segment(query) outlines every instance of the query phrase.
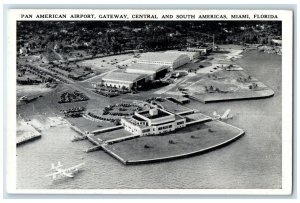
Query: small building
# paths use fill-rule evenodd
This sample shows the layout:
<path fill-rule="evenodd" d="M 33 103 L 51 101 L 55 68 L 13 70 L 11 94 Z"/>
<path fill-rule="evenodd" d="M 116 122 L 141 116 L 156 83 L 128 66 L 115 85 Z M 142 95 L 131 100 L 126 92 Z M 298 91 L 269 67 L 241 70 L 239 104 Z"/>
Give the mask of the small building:
<path fill-rule="evenodd" d="M 159 79 L 160 78 L 164 77 L 169 70 L 169 66 L 156 64 L 149 64 L 135 63 L 127 68 L 126 71 L 127 73 L 144 74 L 149 76 L 147 77 L 151 80 Z"/>
<path fill-rule="evenodd" d="M 203 47 L 188 47 L 187 50 L 189 52 L 197 52 L 201 55 L 206 55 L 208 52 L 207 48 Z"/>
<path fill-rule="evenodd" d="M 147 79 L 147 75 L 136 74 L 121 72 L 113 72 L 106 74 L 102 79 L 102 84 L 105 86 L 118 88 L 122 88 L 124 87 L 128 89 L 132 89 L 133 87 L 137 87 L 141 86 L 145 83 Z"/>
<path fill-rule="evenodd" d="M 149 52 L 141 55 L 141 56 L 137 61 L 137 63 L 144 64 L 148 64 L 165 65 L 169 66 L 171 69 L 175 69 L 183 65 L 187 64 L 190 60 L 189 56 L 185 54 L 181 53 L 177 53 L 159 52 Z"/>
<path fill-rule="evenodd" d="M 282 40 L 278 39 L 273 39 L 271 40 L 272 44 L 279 46 L 283 45 L 282 44 Z"/>
<path fill-rule="evenodd" d="M 185 127 L 186 125 L 186 118 L 183 117 L 179 115 L 171 113 L 165 110 L 157 108 L 153 108 L 151 109 L 138 112 L 137 112 L 132 116 L 128 118 L 121 118 L 121 123 L 124 127 L 124 129 L 136 135 L 142 135 L 140 136 L 151 135 L 155 135 L 173 131 L 179 128 Z"/>

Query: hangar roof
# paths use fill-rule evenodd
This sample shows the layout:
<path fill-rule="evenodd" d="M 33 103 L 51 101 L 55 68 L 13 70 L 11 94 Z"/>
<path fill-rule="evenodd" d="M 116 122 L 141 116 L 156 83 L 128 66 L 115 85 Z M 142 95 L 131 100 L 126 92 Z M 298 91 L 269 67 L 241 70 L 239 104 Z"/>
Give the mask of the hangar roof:
<path fill-rule="evenodd" d="M 146 72 L 157 73 L 157 72 L 168 68 L 169 67 L 164 65 L 148 64 L 136 63 L 130 66 L 125 70 L 129 71 L 133 72 L 131 71 L 141 72 L 145 71 Z"/>
<path fill-rule="evenodd" d="M 188 56 L 182 53 L 168 52 L 148 52 L 143 54 L 142 54 L 138 61 L 155 61 L 166 62 L 170 62 L 172 63 L 178 59 L 185 56 L 188 57 Z"/>
<path fill-rule="evenodd" d="M 139 80 L 144 78 L 145 76 L 145 75 L 129 73 L 121 72 L 111 72 L 107 74 L 101 79 L 106 80 L 122 81 L 129 82 L 135 82 Z"/>

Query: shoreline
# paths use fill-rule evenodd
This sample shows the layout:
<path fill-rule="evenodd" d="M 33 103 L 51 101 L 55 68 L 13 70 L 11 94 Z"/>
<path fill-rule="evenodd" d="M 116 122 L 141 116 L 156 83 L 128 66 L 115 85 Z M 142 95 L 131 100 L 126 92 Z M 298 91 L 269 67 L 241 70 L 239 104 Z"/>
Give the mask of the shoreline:
<path fill-rule="evenodd" d="M 230 98 L 208 99 L 202 98 L 204 99 L 198 97 L 198 98 L 194 96 L 190 95 L 188 97 L 196 101 L 199 101 L 203 103 L 213 103 L 222 102 L 237 101 L 248 100 L 252 100 L 268 98 L 273 97 L 275 93 L 273 90 L 269 89 L 270 92 L 265 94 L 266 95 L 259 96 L 255 95 L 246 97 L 241 97 L 243 96 L 238 97 L 238 96 Z"/>

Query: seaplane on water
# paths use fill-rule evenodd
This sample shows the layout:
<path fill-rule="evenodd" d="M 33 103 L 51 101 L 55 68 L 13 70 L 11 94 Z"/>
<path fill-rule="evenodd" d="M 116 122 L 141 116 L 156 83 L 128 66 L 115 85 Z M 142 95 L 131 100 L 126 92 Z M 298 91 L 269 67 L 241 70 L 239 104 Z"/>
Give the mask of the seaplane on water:
<path fill-rule="evenodd" d="M 223 115 L 216 114 L 218 113 L 215 111 L 213 113 L 213 120 L 223 120 L 232 119 L 233 117 L 234 116 L 230 115 L 229 114 L 231 110 L 229 109 L 227 109 L 224 113 Z"/>
<path fill-rule="evenodd" d="M 56 171 L 56 172 L 46 175 L 46 177 L 52 177 L 52 179 L 56 179 L 58 177 L 66 177 L 73 178 L 74 176 L 84 164 L 85 163 L 81 163 L 72 167 L 65 169 L 60 168 L 63 166 L 60 162 L 61 161 L 58 161 L 58 165 L 56 167 L 53 162 L 51 165 L 51 169 Z"/>

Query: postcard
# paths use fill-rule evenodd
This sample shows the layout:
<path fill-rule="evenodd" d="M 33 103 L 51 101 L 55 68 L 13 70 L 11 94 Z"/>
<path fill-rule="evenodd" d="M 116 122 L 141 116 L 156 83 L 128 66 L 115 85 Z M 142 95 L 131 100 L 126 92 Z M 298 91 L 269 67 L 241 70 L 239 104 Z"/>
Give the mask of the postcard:
<path fill-rule="evenodd" d="M 111 9 L 9 9 L 8 14 L 7 42 L 6 113 L 6 191 L 11 194 L 216 194 L 290 195 L 292 190 L 293 56 L 293 12 L 288 10 L 193 10 L 167 9 L 163 10 Z"/>

